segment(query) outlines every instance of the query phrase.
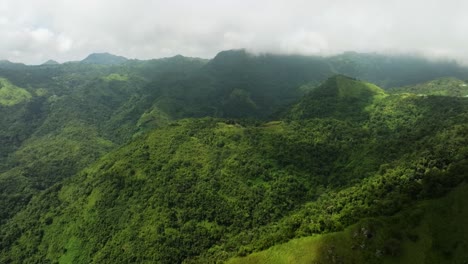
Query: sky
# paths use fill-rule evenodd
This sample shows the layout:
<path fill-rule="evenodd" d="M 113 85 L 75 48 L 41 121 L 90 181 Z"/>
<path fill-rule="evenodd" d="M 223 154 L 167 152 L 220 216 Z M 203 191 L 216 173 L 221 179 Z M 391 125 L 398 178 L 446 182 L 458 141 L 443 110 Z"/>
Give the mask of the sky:
<path fill-rule="evenodd" d="M 92 52 L 108 52 L 129 58 L 146 59 L 174 56 L 178 54 L 194 57 L 211 58 L 223 50 L 244 48 L 254 53 L 269 53 L 319 55 L 330 55 L 347 51 L 389 53 L 407 53 L 424 55 L 433 58 L 446 58 L 455 59 L 462 63 L 468 63 L 468 1 L 458 0 L 249 0 L 43 0 L 0 0 L 0 59 L 31 64 L 39 64 L 51 59 L 61 62 L 82 59 Z"/>

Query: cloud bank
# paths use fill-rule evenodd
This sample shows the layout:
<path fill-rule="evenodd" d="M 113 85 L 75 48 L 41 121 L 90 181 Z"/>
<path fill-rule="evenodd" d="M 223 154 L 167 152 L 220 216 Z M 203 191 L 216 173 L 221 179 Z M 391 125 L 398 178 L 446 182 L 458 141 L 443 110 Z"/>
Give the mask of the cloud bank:
<path fill-rule="evenodd" d="M 123 0 L 4 0 L 0 2 L 0 59 L 36 64 L 52 59 L 59 61 L 80 60 L 90 53 L 104 51 L 132 58 L 146 59 L 179 55 L 210 58 L 221 50 L 243 48 L 259 53 L 268 52 L 291 54 L 328 55 L 347 51 L 393 53 L 414 53 L 435 57 L 451 58 L 468 64 L 468 2 L 460 0 L 396 0 L 392 1 L 374 0 L 274 0 L 264 1 L 228 0 L 210 1 L 175 0 L 169 1 Z"/>

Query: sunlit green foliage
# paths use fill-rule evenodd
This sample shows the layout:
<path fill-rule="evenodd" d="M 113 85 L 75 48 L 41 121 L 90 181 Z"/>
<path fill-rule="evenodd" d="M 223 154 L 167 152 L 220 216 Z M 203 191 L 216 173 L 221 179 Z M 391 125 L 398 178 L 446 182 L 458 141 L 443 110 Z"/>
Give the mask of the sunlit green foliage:
<path fill-rule="evenodd" d="M 252 254 L 243 258 L 234 258 L 228 261 L 229 264 L 272 263 L 386 263 L 406 263 L 411 264 L 426 263 L 463 263 L 468 256 L 466 239 L 468 235 L 468 226 L 465 221 L 468 216 L 468 209 L 465 205 L 468 194 L 468 189 L 466 184 L 457 188 L 446 197 L 441 199 L 425 201 L 409 207 L 392 217 L 381 217 L 364 219 L 340 232 L 323 235 L 319 235 L 296 239 L 261 252 Z"/>
<path fill-rule="evenodd" d="M 8 80 L 1 78 L 0 79 L 0 105 L 5 106 L 11 106 L 27 101 L 31 99 L 31 94 L 27 91 L 26 90 L 16 86 L 12 85 Z"/>

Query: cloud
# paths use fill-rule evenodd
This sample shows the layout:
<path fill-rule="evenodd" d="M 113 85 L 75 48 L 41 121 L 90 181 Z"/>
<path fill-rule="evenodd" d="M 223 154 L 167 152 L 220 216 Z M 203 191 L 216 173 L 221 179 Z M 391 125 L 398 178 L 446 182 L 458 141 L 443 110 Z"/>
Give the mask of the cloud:
<path fill-rule="evenodd" d="M 30 34 L 31 39 L 33 42 L 34 43 L 41 45 L 47 44 L 51 41 L 54 36 L 54 35 L 49 29 L 41 28 L 37 28 L 39 29 L 29 30 L 31 31 L 26 34 Z"/>
<path fill-rule="evenodd" d="M 69 51 L 72 48 L 73 44 L 73 40 L 69 38 L 64 35 L 59 35 L 57 38 L 57 50 L 62 53 Z"/>
<path fill-rule="evenodd" d="M 328 50 L 328 43 L 325 37 L 320 34 L 316 32 L 301 30 L 303 31 L 295 32 L 289 36 L 285 36 L 284 40 L 280 44 L 280 50 L 286 53 L 293 54 L 307 54 L 305 55 L 318 54 L 322 53 Z"/>
<path fill-rule="evenodd" d="M 433 57 L 449 57 L 468 63 L 468 18 L 463 11 L 468 9 L 468 2 L 460 0 L 414 0 L 410 1 L 396 0 L 391 1 L 375 0 L 263 0 L 251 1 L 243 0 L 195 1 L 183 0 L 163 1 L 127 0 L 4 0 L 0 2 L 0 33 L 2 37 L 0 44 L 0 58 L 29 63 L 40 63 L 49 59 L 63 61 L 83 59 L 88 53 L 105 51 L 133 58 L 144 59 L 171 56 L 178 54 L 209 58 L 221 50 L 237 48 L 246 48 L 254 52 L 271 52 L 291 54 L 333 54 L 351 50 L 362 52 L 418 53 Z"/>

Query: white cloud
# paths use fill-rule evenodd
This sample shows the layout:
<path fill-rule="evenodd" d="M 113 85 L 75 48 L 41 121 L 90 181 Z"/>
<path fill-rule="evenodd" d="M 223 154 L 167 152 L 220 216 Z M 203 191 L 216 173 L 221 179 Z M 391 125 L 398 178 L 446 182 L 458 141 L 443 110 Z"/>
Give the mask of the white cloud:
<path fill-rule="evenodd" d="M 280 49 L 286 53 L 293 54 L 303 54 L 310 55 L 323 53 L 328 51 L 328 44 L 326 39 L 319 33 L 302 30 L 301 31 L 295 32 L 290 36 L 286 36 L 280 45 Z"/>
<path fill-rule="evenodd" d="M 133 58 L 151 58 L 181 54 L 189 56 L 211 57 L 221 50 L 236 48 L 245 48 L 258 52 L 270 52 L 312 54 L 331 54 L 350 50 L 376 52 L 409 52 L 438 57 L 452 57 L 468 63 L 468 18 L 463 11 L 468 9 L 468 2 L 461 0 L 395 0 L 391 1 L 375 0 L 265 0 L 250 1 L 244 0 L 195 1 L 187 0 L 161 1 L 129 0 L 4 0 L 0 2 L 0 33 L 2 37 L 0 44 L 0 58 L 31 63 L 40 63 L 48 59 L 55 59 L 61 61 L 81 59 L 90 53 L 106 51 Z"/>
<path fill-rule="evenodd" d="M 39 29 L 31 30 L 28 32 L 30 35 L 32 39 L 33 43 L 41 45 L 46 44 L 47 44 L 54 38 L 54 34 L 48 29 L 42 28 L 37 28 Z"/>
<path fill-rule="evenodd" d="M 73 42 L 73 40 L 63 35 L 59 35 L 57 38 L 57 48 L 59 52 L 63 53 L 68 51 L 72 48 Z"/>

